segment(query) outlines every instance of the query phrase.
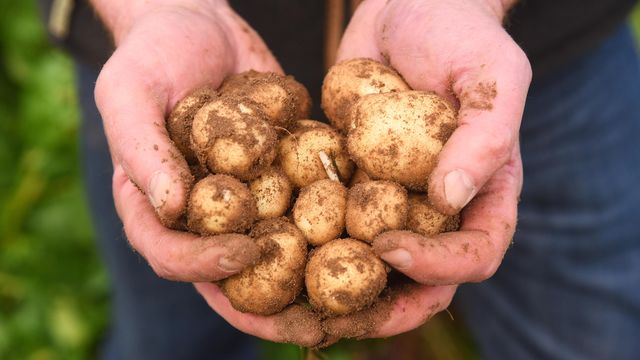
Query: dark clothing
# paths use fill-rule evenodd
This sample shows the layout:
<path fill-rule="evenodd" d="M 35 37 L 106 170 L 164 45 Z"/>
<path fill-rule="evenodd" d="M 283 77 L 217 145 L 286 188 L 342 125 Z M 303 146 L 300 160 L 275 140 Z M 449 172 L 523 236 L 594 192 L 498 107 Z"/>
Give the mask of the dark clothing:
<path fill-rule="evenodd" d="M 507 23 L 507 29 L 526 52 L 532 64 L 535 77 L 540 76 L 598 45 L 624 20 L 637 0 L 522 0 L 513 8 Z M 230 0 L 231 4 L 261 35 L 283 66 L 286 72 L 293 75 L 309 88 L 314 99 L 318 99 L 323 73 L 323 29 L 325 14 L 325 1 L 271 0 Z M 71 20 L 71 29 L 69 37 L 57 42 L 64 44 L 73 54 L 94 66 L 99 66 L 105 62 L 113 49 L 108 36 L 85 0 L 77 0 Z M 44 13 L 48 13 L 53 0 L 38 0 Z"/>
<path fill-rule="evenodd" d="M 520 0 L 512 10 L 511 16 L 507 19 L 507 29 L 516 41 L 525 51 L 532 65 L 534 77 L 540 77 L 576 58 L 587 51 L 595 47 L 611 34 L 628 15 L 638 0 Z"/>

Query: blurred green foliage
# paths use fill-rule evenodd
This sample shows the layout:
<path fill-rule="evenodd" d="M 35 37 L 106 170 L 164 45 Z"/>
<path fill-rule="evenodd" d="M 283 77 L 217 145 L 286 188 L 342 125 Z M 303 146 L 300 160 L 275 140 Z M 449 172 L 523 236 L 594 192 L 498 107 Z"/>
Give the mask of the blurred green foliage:
<path fill-rule="evenodd" d="M 63 53 L 49 45 L 33 1 L 3 1 L 0 6 L 0 124 L 0 359 L 77 359 L 92 358 L 99 338 L 107 323 L 107 279 L 95 253 L 93 235 L 80 177 L 77 143 L 78 114 L 72 63 Z"/>
<path fill-rule="evenodd" d="M 97 346 L 108 322 L 108 281 L 95 252 L 92 230 L 80 174 L 77 143 L 78 119 L 77 101 L 74 90 L 73 63 L 60 51 L 52 48 L 48 43 L 33 1 L 0 0 L 0 127 L 0 359 L 95 359 Z M 422 347 L 416 351 L 437 359 L 471 358 L 475 355 L 468 339 L 460 340 L 460 332 L 445 314 L 412 335 Z M 311 358 L 341 360 L 365 358 L 365 352 L 382 358 L 394 344 L 385 346 L 381 341 L 349 342 L 326 351 L 310 354 L 296 346 L 264 344 L 264 357 L 270 359 L 300 359 Z M 640 32 L 640 10 L 631 17 L 636 33 Z"/>

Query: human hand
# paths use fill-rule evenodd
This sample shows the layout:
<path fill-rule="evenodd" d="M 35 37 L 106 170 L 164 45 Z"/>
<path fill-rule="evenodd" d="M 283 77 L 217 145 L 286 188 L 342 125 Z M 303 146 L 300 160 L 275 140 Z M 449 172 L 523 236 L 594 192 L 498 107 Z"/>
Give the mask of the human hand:
<path fill-rule="evenodd" d="M 187 163 L 168 136 L 165 126 L 165 118 L 176 102 L 192 90 L 205 84 L 217 87 L 227 75 L 248 70 L 283 72 L 279 65 L 258 35 L 223 1 L 179 0 L 161 0 L 141 2 L 94 0 L 94 5 L 114 35 L 117 49 L 101 71 L 95 88 L 95 98 L 102 117 L 114 165 L 113 192 L 117 211 L 124 225 L 125 232 L 133 248 L 143 256 L 158 275 L 166 279 L 202 283 L 196 286 L 208 303 L 232 324 L 251 334 L 275 341 L 285 341 L 310 345 L 321 340 L 318 319 L 311 317 L 300 325 L 300 335 L 284 336 L 277 331 L 279 325 L 291 317 L 291 310 L 266 318 L 231 312 L 227 300 L 214 290 L 216 285 L 206 283 L 227 277 L 254 263 L 260 256 L 258 247 L 249 237 L 241 235 L 221 235 L 210 237 L 199 237 L 189 233 L 171 230 L 163 225 L 173 226 L 183 214 L 192 180 Z M 251 329 L 238 325 L 248 322 L 255 326 Z M 295 310 L 296 317 L 309 314 Z"/>
<path fill-rule="evenodd" d="M 517 214 L 517 203 L 522 184 L 522 167 L 519 150 L 518 133 L 526 96 L 531 79 L 531 69 L 527 58 L 502 27 L 501 22 L 511 0 L 437 0 L 411 0 L 401 1 L 367 0 L 358 8 L 345 33 L 338 51 L 338 61 L 361 57 L 371 58 L 390 65 L 398 71 L 413 89 L 434 91 L 448 99 L 458 107 L 458 126 L 442 150 L 438 164 L 429 178 L 429 200 L 440 212 L 454 214 L 464 207 L 460 231 L 429 237 L 398 231 L 381 234 L 374 242 L 374 249 L 388 264 L 420 283 L 392 297 L 392 304 L 374 311 L 325 321 L 324 328 L 331 335 L 353 337 L 385 337 L 411 330 L 448 306 L 458 283 L 483 281 L 495 273 L 513 236 Z M 363 317 L 373 319 L 369 327 L 350 334 L 344 331 L 350 322 L 361 321 Z"/>

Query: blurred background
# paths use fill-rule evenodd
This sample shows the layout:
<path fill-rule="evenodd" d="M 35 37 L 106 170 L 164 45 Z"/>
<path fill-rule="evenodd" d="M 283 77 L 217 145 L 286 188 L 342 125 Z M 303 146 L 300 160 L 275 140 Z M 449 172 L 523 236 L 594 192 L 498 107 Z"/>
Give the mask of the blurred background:
<path fill-rule="evenodd" d="M 0 120 L 0 359 L 95 359 L 102 334 L 107 330 L 109 315 L 109 281 L 96 253 L 78 159 L 77 129 L 79 120 L 72 62 L 64 53 L 49 44 L 34 1 L 0 0 Z M 426 326 L 403 336 L 384 341 L 348 342 L 339 344 L 326 351 L 309 353 L 299 347 L 263 343 L 264 359 L 375 359 L 396 358 L 468 359 L 476 357 L 472 343 L 461 327 L 461 322 L 445 313 L 438 316 Z M 637 34 L 640 30 L 640 12 L 637 8 L 632 19 Z"/>

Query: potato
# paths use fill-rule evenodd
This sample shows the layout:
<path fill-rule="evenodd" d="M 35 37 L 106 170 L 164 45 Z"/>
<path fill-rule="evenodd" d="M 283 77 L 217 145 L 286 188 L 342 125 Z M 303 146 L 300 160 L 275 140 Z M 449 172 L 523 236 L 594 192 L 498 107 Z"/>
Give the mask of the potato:
<path fill-rule="evenodd" d="M 372 181 L 364 183 L 358 184 L 348 190 L 348 194 L 346 216 L 346 229 L 348 234 L 352 237 L 362 241 L 371 242 L 379 234 L 386 231 L 404 229 L 406 222 L 408 210 L 408 199 L 407 192 L 403 187 L 396 183 L 388 181 Z"/>
<path fill-rule="evenodd" d="M 189 164 L 197 164 L 197 156 L 191 148 L 191 131 L 193 119 L 197 111 L 204 105 L 217 96 L 216 91 L 209 86 L 203 86 L 190 93 L 176 104 L 169 116 L 166 123 L 166 126 L 169 136 L 174 142 L 176 146 L 183 155 Z"/>
<path fill-rule="evenodd" d="M 356 168 L 353 174 L 349 183 L 349 187 L 352 187 L 358 184 L 368 182 L 372 180 L 362 169 L 358 168 Z"/>
<path fill-rule="evenodd" d="M 308 241 L 315 246 L 321 245 L 340 236 L 344 230 L 345 224 L 345 216 L 347 197 L 347 189 L 339 182 L 327 179 L 317 181 L 302 189 L 295 203 L 293 210 L 293 217 L 295 225 L 300 229 Z"/>
<path fill-rule="evenodd" d="M 325 244 L 312 252 L 306 268 L 305 282 L 309 301 L 315 309 L 327 315 L 345 315 L 366 308 L 372 304 L 386 285 L 386 269 L 384 263 L 374 253 L 370 246 L 362 242 L 351 239 L 336 239 Z"/>
<path fill-rule="evenodd" d="M 286 128 L 290 128 L 295 120 L 309 117 L 311 108 L 311 98 L 305 87 L 299 83 L 291 76 L 283 76 L 272 72 L 262 73 L 251 70 L 227 78 L 220 87 L 221 94 L 233 97 L 250 99 L 259 105 L 261 110 L 266 114 L 270 125 Z"/>
<path fill-rule="evenodd" d="M 353 162 L 349 159 L 346 149 L 345 138 L 327 125 L 316 121 L 305 120 L 297 125 L 292 133 L 286 136 L 280 141 L 278 149 L 280 166 L 295 186 L 299 188 L 305 187 L 318 180 L 328 178 L 327 172 L 320 158 L 322 152 L 328 156 L 335 165 L 338 175 L 342 181 L 348 181 L 353 171 Z"/>
<path fill-rule="evenodd" d="M 291 183 L 281 169 L 277 168 L 271 168 L 257 178 L 251 181 L 249 188 L 255 197 L 257 205 L 259 219 L 273 218 L 283 216 L 287 211 L 290 205 L 293 188 Z"/>
<path fill-rule="evenodd" d="M 192 127 L 192 143 L 199 161 L 213 173 L 219 173 L 232 175 L 243 181 L 251 180 L 263 173 L 272 163 L 276 155 L 277 134 L 273 128 L 267 123 L 263 114 L 256 104 L 248 100 L 239 100 L 226 97 L 219 97 L 202 107 L 195 115 Z"/>
<path fill-rule="evenodd" d="M 196 183 L 190 194 L 187 211 L 187 225 L 190 230 L 203 235 L 210 235 L 235 232 L 241 233 L 247 230 L 255 221 L 257 214 L 256 202 L 247 186 L 231 176 L 221 175 L 210 175 Z"/>
<path fill-rule="evenodd" d="M 446 215 L 439 212 L 429 203 L 427 194 L 419 193 L 409 193 L 409 206 L 406 229 L 426 236 L 432 236 L 444 232 L 454 231 L 458 230 L 460 221 L 459 214 L 451 216 Z"/>
<path fill-rule="evenodd" d="M 254 266 L 245 269 L 239 273 L 221 281 L 221 288 L 230 301 L 233 307 L 240 311 L 263 315 L 269 315 L 279 312 L 289 304 L 293 302 L 302 290 L 307 251 L 307 244 L 301 232 L 285 218 L 266 219 L 256 224 L 250 235 L 262 251 L 262 256 Z"/>
<path fill-rule="evenodd" d="M 333 126 L 346 133 L 350 127 L 350 110 L 354 103 L 365 95 L 372 94 L 412 90 L 394 69 L 371 59 L 359 58 L 339 63 L 330 68 L 323 82 L 321 98 L 321 107 Z"/>
<path fill-rule="evenodd" d="M 360 99 L 354 106 L 351 114 L 354 121 L 348 135 L 348 152 L 357 165 L 373 178 L 395 181 L 414 191 L 425 191 L 429 176 L 436 164 L 439 153 L 456 126 L 456 114 L 453 108 L 444 98 L 432 93 L 416 91 L 367 95 Z"/>

